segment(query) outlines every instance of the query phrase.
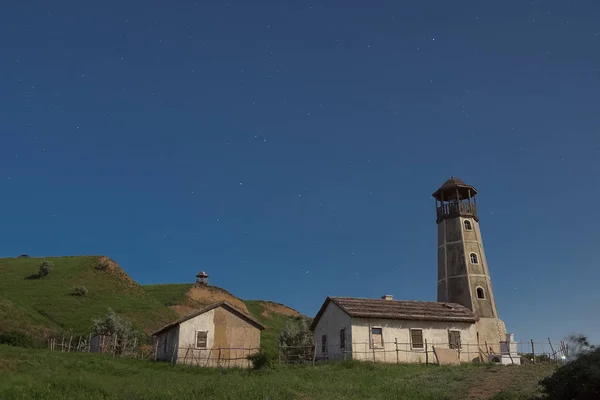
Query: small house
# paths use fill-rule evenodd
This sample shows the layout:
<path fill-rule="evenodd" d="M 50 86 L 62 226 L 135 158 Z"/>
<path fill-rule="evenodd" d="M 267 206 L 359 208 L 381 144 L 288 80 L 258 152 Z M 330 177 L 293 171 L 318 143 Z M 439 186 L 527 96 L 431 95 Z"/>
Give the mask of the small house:
<path fill-rule="evenodd" d="M 205 366 L 240 367 L 246 367 L 250 366 L 247 356 L 260 351 L 260 334 L 265 327 L 252 317 L 241 311 L 226 301 L 222 301 L 210 305 L 186 316 L 166 326 L 151 335 L 155 338 L 156 354 L 156 359 L 175 363 Z"/>
<path fill-rule="evenodd" d="M 368 299 L 341 297 L 328 297 L 313 320 L 311 328 L 315 336 L 315 355 L 317 359 L 335 360 L 346 359 L 398 363 L 424 363 L 428 361 L 436 363 L 433 348 L 456 350 L 456 361 L 471 361 L 479 357 L 477 332 L 475 323 L 478 319 L 472 311 L 460 304 L 422 301 L 396 301 L 389 294 L 379 299 Z"/>

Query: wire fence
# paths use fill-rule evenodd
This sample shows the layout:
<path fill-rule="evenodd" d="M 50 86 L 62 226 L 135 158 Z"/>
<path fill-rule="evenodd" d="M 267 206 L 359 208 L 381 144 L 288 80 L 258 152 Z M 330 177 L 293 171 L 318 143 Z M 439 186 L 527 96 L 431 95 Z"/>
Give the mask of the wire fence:
<path fill-rule="evenodd" d="M 504 357 L 507 363 L 517 364 L 553 362 L 557 363 L 564 362 L 568 357 L 568 346 L 564 341 L 554 342 L 547 340 L 535 340 L 516 342 L 502 342 L 495 346 L 490 346 L 486 343 L 468 343 L 430 342 L 426 341 L 416 346 L 407 342 L 384 342 L 376 346 L 368 342 L 345 343 L 343 347 L 339 345 L 293 346 L 279 347 L 279 363 L 284 364 L 313 364 L 330 361 L 351 360 L 391 363 L 413 363 L 436 364 L 440 363 L 435 349 L 451 349 L 456 351 L 456 360 L 460 362 L 501 362 Z"/>
<path fill-rule="evenodd" d="M 446 342 L 424 342 L 416 346 L 407 342 L 383 342 L 377 347 L 368 342 L 345 343 L 343 347 L 339 345 L 280 346 L 278 360 L 279 364 L 316 364 L 326 362 L 345 360 L 353 360 L 388 363 L 412 363 L 439 364 L 436 349 L 452 349 L 456 351 L 456 359 L 461 362 L 499 362 L 501 357 L 508 357 L 512 363 L 518 364 L 535 363 L 560 363 L 569 360 L 569 346 L 563 341 L 553 341 L 549 339 L 512 342 L 502 342 L 494 348 L 488 344 L 464 343 L 453 344 Z M 141 343 L 136 339 L 120 338 L 116 335 L 90 335 L 84 336 L 73 336 L 48 339 L 48 348 L 53 351 L 94 353 L 120 357 L 126 357 L 158 361 L 167 361 L 175 364 L 196 365 L 206 367 L 249 367 L 253 364 L 248 357 L 259 352 L 259 348 L 221 348 L 203 349 L 192 346 L 171 348 L 167 353 L 161 352 L 157 341 L 150 343 Z"/>
<path fill-rule="evenodd" d="M 86 336 L 73 336 L 48 339 L 48 349 L 63 352 L 74 352 L 95 353 L 115 356 L 146 359 L 155 359 L 155 346 L 139 342 L 137 338 L 132 339 L 120 338 L 116 335 L 94 335 L 90 334 Z"/>

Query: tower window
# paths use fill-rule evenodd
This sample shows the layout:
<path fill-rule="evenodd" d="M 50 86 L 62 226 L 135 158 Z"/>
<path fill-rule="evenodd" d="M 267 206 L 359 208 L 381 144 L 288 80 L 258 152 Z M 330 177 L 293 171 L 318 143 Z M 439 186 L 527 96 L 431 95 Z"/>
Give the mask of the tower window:
<path fill-rule="evenodd" d="M 464 223 L 464 229 L 468 231 L 471 231 L 472 229 L 472 225 L 470 221 L 469 220 L 465 220 Z"/>
<path fill-rule="evenodd" d="M 484 290 L 482 287 L 477 287 L 476 290 L 477 298 L 480 299 L 485 299 L 485 295 Z"/>
<path fill-rule="evenodd" d="M 470 262 L 473 264 L 478 264 L 478 258 L 477 254 L 473 253 L 470 253 Z"/>

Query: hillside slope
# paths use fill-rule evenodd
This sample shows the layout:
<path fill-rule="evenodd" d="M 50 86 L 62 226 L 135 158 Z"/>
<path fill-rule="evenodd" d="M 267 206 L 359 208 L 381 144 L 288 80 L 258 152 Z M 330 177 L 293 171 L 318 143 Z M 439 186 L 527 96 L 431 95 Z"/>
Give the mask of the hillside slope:
<path fill-rule="evenodd" d="M 0 259 L 0 331 L 18 331 L 39 336 L 44 336 L 71 331 L 75 334 L 89 334 L 92 319 L 104 316 L 109 308 L 131 320 L 134 325 L 147 333 L 171 321 L 177 317 L 176 313 L 149 295 L 115 263 L 106 257 L 96 256 L 52 257 L 46 259 L 54 263 L 54 268 L 46 277 L 36 277 L 43 259 L 33 258 Z M 73 295 L 74 286 L 85 286 L 88 291 L 86 295 L 80 296 Z"/>

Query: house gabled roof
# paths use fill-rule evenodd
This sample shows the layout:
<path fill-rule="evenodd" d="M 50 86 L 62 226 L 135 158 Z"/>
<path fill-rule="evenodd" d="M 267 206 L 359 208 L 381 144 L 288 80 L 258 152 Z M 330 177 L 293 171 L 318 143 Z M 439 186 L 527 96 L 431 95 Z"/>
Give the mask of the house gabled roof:
<path fill-rule="evenodd" d="M 335 304 L 350 317 L 365 318 L 391 319 L 398 320 L 410 320 L 444 322 L 460 322 L 473 323 L 478 320 L 477 316 L 469 309 L 461 305 L 454 303 L 450 303 L 419 301 L 406 301 L 375 299 L 369 299 L 342 297 L 327 297 L 321 308 L 313 320 L 310 329 L 314 330 L 330 302 Z"/>
<path fill-rule="evenodd" d="M 185 316 L 163 327 L 152 334 L 152 337 L 156 335 L 172 328 L 188 320 L 205 313 L 216 308 L 221 307 L 226 309 L 242 319 L 253 325 L 262 331 L 266 327 L 263 325 L 254 318 L 241 311 L 235 307 L 230 303 L 226 301 L 221 301 L 209 305 L 203 308 Z"/>

